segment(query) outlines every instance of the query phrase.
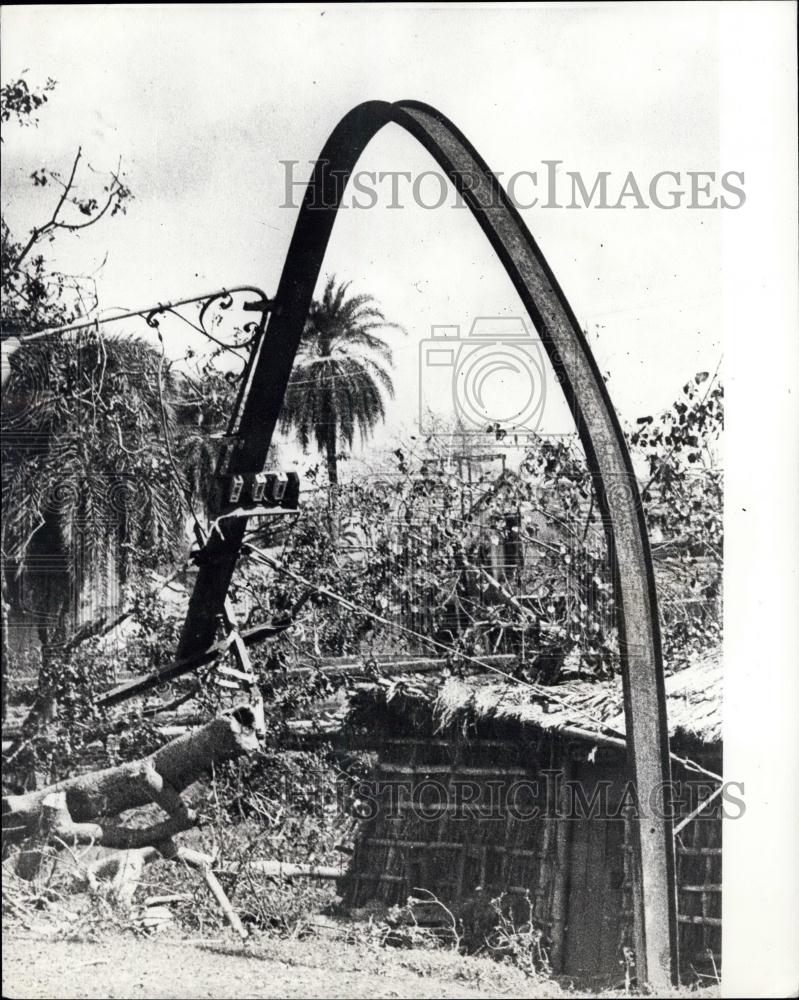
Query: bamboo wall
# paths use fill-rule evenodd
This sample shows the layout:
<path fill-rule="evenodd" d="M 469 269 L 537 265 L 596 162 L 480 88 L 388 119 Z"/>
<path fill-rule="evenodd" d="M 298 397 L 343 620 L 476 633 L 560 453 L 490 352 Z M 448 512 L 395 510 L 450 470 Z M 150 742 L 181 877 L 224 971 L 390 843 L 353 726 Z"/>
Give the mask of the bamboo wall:
<path fill-rule="evenodd" d="M 389 783 L 398 790 L 393 811 L 387 799 L 382 804 L 396 815 L 380 814 L 363 824 L 356 848 L 346 896 L 355 907 L 375 898 L 390 903 L 404 903 L 415 887 L 432 889 L 446 905 L 462 903 L 479 886 L 522 895 L 529 890 L 543 920 L 549 911 L 557 842 L 550 824 L 531 824 L 516 820 L 508 812 L 478 820 L 465 815 L 469 811 L 452 784 L 457 780 L 474 783 L 480 790 L 478 801 L 489 807 L 498 785 L 535 774 L 540 766 L 552 766 L 552 758 L 535 759 L 535 750 L 525 749 L 526 766 L 520 765 L 518 749 L 506 741 L 497 739 L 461 740 L 396 737 L 385 740 L 375 776 L 378 785 Z M 447 796 L 442 803 L 438 788 L 444 788 Z"/>
<path fill-rule="evenodd" d="M 478 802 L 491 803 L 491 789 L 539 778 L 540 794 L 516 795 L 516 810 L 545 805 L 546 793 L 565 794 L 542 779 L 542 769 L 560 770 L 565 779 L 577 778 L 590 792 L 592 781 L 608 779 L 612 807 L 624 782 L 623 759 L 616 751 L 602 749 L 587 762 L 587 747 L 547 734 L 507 737 L 488 724 L 468 733 L 456 727 L 426 739 L 419 735 L 419 726 L 392 725 L 382 737 L 371 802 L 375 814 L 362 821 L 344 891 L 346 903 L 355 908 L 376 900 L 385 905 L 404 904 L 419 888 L 432 893 L 463 920 L 465 930 L 490 916 L 489 900 L 502 894 L 524 919 L 529 901 L 554 969 L 600 983 L 624 978 L 625 956 L 636 950 L 632 932 L 632 824 L 626 819 L 568 819 L 565 800 L 559 814 L 524 821 L 503 807 L 492 817 L 470 815 L 457 784 L 468 781 L 480 790 Z M 681 958 L 685 975 L 712 973 L 713 963 L 720 969 L 721 893 L 720 818 L 712 808 L 684 828 L 677 841 Z M 394 788 L 393 798 L 378 793 L 387 786 Z"/>
<path fill-rule="evenodd" d="M 680 923 L 680 945 L 684 956 L 682 964 L 712 981 L 721 966 L 722 903 L 722 829 L 720 799 L 716 801 L 679 833 L 676 839 L 676 857 L 678 892 L 678 919 Z"/>

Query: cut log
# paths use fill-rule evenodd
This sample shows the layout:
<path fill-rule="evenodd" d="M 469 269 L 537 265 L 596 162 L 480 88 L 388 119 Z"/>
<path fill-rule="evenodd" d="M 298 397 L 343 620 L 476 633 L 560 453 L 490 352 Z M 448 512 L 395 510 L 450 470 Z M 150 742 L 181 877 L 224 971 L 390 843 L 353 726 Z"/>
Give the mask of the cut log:
<path fill-rule="evenodd" d="M 196 817 L 183 801 L 180 793 L 216 765 L 259 749 L 266 733 L 262 703 L 254 702 L 225 713 L 199 729 L 178 737 L 145 759 L 69 778 L 36 791 L 4 798 L 2 806 L 3 847 L 45 835 L 58 837 L 68 843 L 90 843 L 129 850 L 157 844 L 194 825 Z M 155 802 L 170 816 L 168 820 L 143 829 L 125 827 L 113 822 L 94 822 L 111 819 L 123 812 Z"/>
<path fill-rule="evenodd" d="M 3 800 L 3 845 L 27 841 L 28 850 L 21 852 L 17 860 L 35 860 L 27 877 L 36 877 L 43 851 L 50 845 L 66 847 L 79 843 L 120 848 L 120 853 L 99 860 L 75 873 L 91 887 L 100 879 L 112 880 L 112 890 L 123 905 L 131 903 L 145 865 L 158 858 L 183 861 L 198 870 L 232 928 L 243 940 L 248 934 L 212 869 L 213 857 L 190 849 L 176 846 L 171 837 L 195 824 L 196 816 L 182 799 L 180 793 L 215 765 L 259 749 L 266 733 L 261 701 L 234 709 L 193 732 L 182 735 L 145 759 L 74 777 L 26 794 L 10 796 Z M 303 876 L 338 879 L 343 873 L 340 869 L 269 861 L 251 863 L 252 868 L 273 879 Z M 156 802 L 168 814 L 168 819 L 144 828 L 126 827 L 112 820 L 122 812 Z"/>

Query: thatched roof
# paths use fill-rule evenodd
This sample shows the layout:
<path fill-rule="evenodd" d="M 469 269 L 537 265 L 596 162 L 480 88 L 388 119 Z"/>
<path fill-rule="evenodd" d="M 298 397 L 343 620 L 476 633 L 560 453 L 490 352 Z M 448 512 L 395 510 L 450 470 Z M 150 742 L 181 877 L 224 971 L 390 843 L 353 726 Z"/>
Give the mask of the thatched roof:
<path fill-rule="evenodd" d="M 449 677 L 442 683 L 404 679 L 382 688 L 376 699 L 387 704 L 398 698 L 403 702 L 425 702 L 431 705 L 436 720 L 441 727 L 464 718 L 504 721 L 543 730 L 564 731 L 590 739 L 592 735 L 609 737 L 610 741 L 624 739 L 625 727 L 621 682 L 620 677 L 609 681 L 570 680 L 545 689 L 537 685 L 534 689 L 509 681 L 497 682 L 493 676 L 481 675 L 461 679 Z M 716 652 L 705 655 L 666 679 L 670 736 L 708 744 L 720 743 L 722 739 L 722 666 L 720 654 Z"/>

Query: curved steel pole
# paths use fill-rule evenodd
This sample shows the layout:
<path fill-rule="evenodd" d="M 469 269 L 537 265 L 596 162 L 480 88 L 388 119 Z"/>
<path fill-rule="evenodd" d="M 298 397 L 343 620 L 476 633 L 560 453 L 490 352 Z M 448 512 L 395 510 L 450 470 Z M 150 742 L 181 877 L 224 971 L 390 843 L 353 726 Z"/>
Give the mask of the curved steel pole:
<path fill-rule="evenodd" d="M 541 338 L 558 374 L 591 470 L 615 574 L 615 598 L 620 639 L 629 763 L 638 798 L 638 838 L 641 884 L 635 907 L 639 977 L 661 987 L 677 976 L 677 936 L 672 827 L 667 808 L 655 809 L 668 795 L 670 773 L 663 670 L 654 575 L 641 501 L 628 450 L 616 414 L 586 339 L 546 260 L 500 184 L 465 137 L 439 111 L 418 102 L 404 101 L 393 104 L 376 101 L 357 106 L 339 122 L 323 148 L 304 196 L 275 300 L 276 306 L 252 355 L 231 433 L 236 437 L 219 470 L 229 474 L 261 470 L 267 454 L 331 231 L 348 179 L 363 149 L 377 132 L 390 122 L 402 126 L 424 146 L 454 183 L 502 262 Z M 243 520 L 229 526 L 208 546 L 211 558 L 198 575 L 178 653 L 181 658 L 212 645 L 215 615 L 222 606 L 246 526 Z"/>

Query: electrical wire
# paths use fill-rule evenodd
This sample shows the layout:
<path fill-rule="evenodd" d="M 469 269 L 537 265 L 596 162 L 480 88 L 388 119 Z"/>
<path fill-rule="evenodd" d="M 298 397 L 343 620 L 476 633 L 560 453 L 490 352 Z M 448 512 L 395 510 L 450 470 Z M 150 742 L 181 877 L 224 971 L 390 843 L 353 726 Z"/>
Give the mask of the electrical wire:
<path fill-rule="evenodd" d="M 453 654 L 452 648 L 441 642 L 398 623 L 394 622 L 326 588 L 314 584 L 306 578 L 285 566 L 251 543 L 244 543 L 243 548 L 246 553 L 275 570 L 284 574 L 303 586 L 316 592 L 391 629 L 413 637 L 425 643 L 430 647 L 443 651 L 449 655 Z M 570 712 L 578 712 L 584 720 L 600 730 L 596 735 L 601 737 L 603 731 L 626 741 L 626 733 L 602 720 L 597 719 L 584 709 L 571 703 L 554 693 L 552 689 L 518 677 L 498 667 L 470 654 L 458 652 L 457 656 L 501 677 L 511 683 L 528 688 L 536 695 L 561 705 Z M 670 759 L 688 769 L 705 775 L 722 783 L 723 778 L 689 758 L 685 758 L 670 752 Z"/>

